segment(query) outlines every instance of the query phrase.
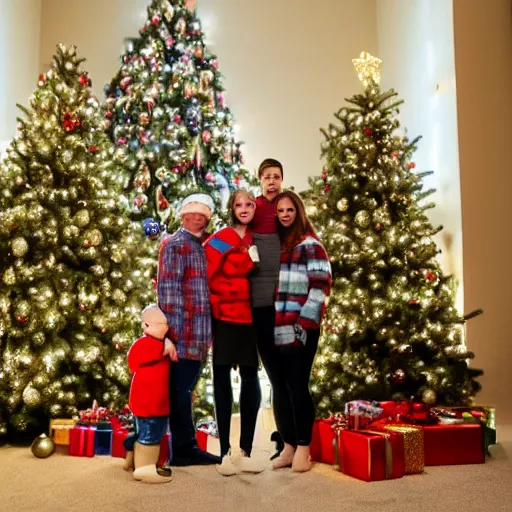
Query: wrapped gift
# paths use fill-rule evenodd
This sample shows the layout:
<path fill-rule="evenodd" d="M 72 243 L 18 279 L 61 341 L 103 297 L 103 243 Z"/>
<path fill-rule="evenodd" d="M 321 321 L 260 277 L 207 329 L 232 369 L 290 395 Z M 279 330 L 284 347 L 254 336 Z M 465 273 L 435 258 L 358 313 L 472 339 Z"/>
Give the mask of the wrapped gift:
<path fill-rule="evenodd" d="M 485 453 L 489 454 L 488 446 L 496 444 L 497 440 L 496 429 L 496 412 L 494 407 L 490 406 L 473 405 L 471 406 L 437 406 L 432 409 L 432 414 L 436 416 L 440 424 L 480 423 L 483 425 L 484 443 Z"/>
<path fill-rule="evenodd" d="M 404 440 L 402 433 L 365 430 L 345 430 L 338 431 L 339 460 L 337 461 L 343 473 L 358 479 L 366 481 L 376 481 L 403 477 L 405 473 Z"/>
<path fill-rule="evenodd" d="M 69 455 L 84 457 L 94 457 L 96 426 L 84 426 L 76 425 L 70 432 L 70 436 Z"/>
<path fill-rule="evenodd" d="M 207 451 L 207 446 L 209 434 L 207 431 L 200 429 L 199 428 L 196 432 L 196 438 L 198 446 L 201 450 L 206 451 Z"/>
<path fill-rule="evenodd" d="M 404 401 L 394 402 L 396 401 L 386 401 L 377 403 L 382 409 L 382 413 L 375 417 L 375 420 L 384 419 L 391 420 L 396 423 L 406 423 L 422 425 L 429 424 L 435 424 L 437 423 L 436 419 L 431 416 L 429 406 L 420 402 Z"/>
<path fill-rule="evenodd" d="M 124 442 L 127 436 L 131 433 L 130 429 L 123 427 L 119 427 L 113 431 L 112 436 L 112 456 L 115 457 L 126 458 L 126 451 L 124 446 Z"/>
<path fill-rule="evenodd" d="M 479 423 L 474 423 L 470 424 L 436 425 L 423 426 L 424 434 L 425 465 L 429 466 L 442 465 L 469 464 L 477 464 L 485 462 L 485 457 L 483 433 L 483 426 Z"/>
<path fill-rule="evenodd" d="M 316 419 L 313 425 L 312 436 L 310 451 L 311 460 L 315 462 L 320 462 L 328 464 L 334 464 L 338 447 L 336 434 L 337 430 L 345 427 L 345 420 L 339 415 L 334 415 L 326 419 Z"/>
<path fill-rule="evenodd" d="M 112 424 L 108 421 L 102 421 L 97 423 L 96 427 L 95 442 L 95 454 L 100 455 L 111 455 L 112 451 Z"/>
<path fill-rule="evenodd" d="M 424 447 L 424 432 L 422 428 L 417 426 L 401 424 L 383 426 L 385 430 L 401 433 L 404 438 L 405 474 L 410 474 L 423 473 L 425 464 Z"/>
<path fill-rule="evenodd" d="M 321 462 L 321 444 L 319 428 L 319 423 L 324 420 L 315 419 L 312 431 L 312 437 L 310 445 L 310 452 L 311 460 L 315 462 Z"/>
<path fill-rule="evenodd" d="M 360 400 L 356 400 L 345 403 L 345 414 L 348 424 L 348 429 L 361 429 L 365 428 L 373 421 L 381 416 L 383 412 L 382 406 L 380 408 L 379 402 L 373 401 L 374 402 Z"/>
<path fill-rule="evenodd" d="M 56 445 L 60 445 L 69 446 L 70 442 L 70 433 L 71 429 L 75 426 L 77 420 L 71 419 L 54 419 L 50 421 L 49 429 L 50 435 Z"/>

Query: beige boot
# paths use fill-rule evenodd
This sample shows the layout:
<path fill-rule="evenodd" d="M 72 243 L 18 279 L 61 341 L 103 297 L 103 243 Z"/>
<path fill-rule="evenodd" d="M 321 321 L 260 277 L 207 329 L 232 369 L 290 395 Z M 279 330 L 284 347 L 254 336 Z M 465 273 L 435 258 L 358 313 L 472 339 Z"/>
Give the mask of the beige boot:
<path fill-rule="evenodd" d="M 160 445 L 144 445 L 136 442 L 134 452 L 134 463 L 135 469 L 133 473 L 133 479 L 147 483 L 165 483 L 172 480 L 172 476 L 162 476 L 158 473 L 156 464 L 158 460 L 160 449 Z"/>
<path fill-rule="evenodd" d="M 126 471 L 132 471 L 134 468 L 134 452 L 132 451 L 127 451 L 124 463 L 123 468 Z"/>

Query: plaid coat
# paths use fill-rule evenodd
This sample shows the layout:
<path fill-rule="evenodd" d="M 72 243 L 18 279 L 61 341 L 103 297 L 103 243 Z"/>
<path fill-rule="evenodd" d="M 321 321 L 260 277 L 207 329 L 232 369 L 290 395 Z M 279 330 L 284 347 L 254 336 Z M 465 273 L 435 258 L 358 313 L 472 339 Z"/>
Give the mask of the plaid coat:
<path fill-rule="evenodd" d="M 179 358 L 195 360 L 205 360 L 212 343 L 211 317 L 210 302 L 207 277 L 207 266 L 204 249 L 201 244 L 201 240 L 184 229 L 180 229 L 174 234 L 165 238 L 160 245 L 157 281 L 157 289 L 158 305 L 165 315 L 169 324 L 169 330 L 168 337 L 175 343 Z"/>
<path fill-rule="evenodd" d="M 275 343 L 279 346 L 296 344 L 294 325 L 299 325 L 305 329 L 319 329 L 325 309 L 325 301 L 330 292 L 332 280 L 330 263 L 325 249 L 317 239 L 311 236 L 307 236 L 301 242 L 292 249 L 281 253 L 281 263 L 275 303 L 276 314 Z"/>

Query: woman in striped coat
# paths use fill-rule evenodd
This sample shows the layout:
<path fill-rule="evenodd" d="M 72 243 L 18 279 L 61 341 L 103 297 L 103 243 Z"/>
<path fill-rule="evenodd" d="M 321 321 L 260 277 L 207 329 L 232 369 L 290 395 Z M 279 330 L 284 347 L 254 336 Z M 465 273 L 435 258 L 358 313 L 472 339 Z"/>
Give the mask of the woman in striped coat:
<path fill-rule="evenodd" d="M 315 416 L 314 404 L 309 389 L 310 374 L 318 344 L 321 323 L 325 309 L 325 301 L 330 292 L 332 277 L 328 256 L 306 215 L 304 206 L 299 196 L 290 191 L 283 191 L 276 199 L 279 235 L 281 242 L 280 270 L 275 303 L 276 314 L 275 325 L 275 344 L 280 354 L 279 360 L 281 373 L 286 381 L 286 387 L 278 391 L 284 395 L 279 398 L 281 410 L 279 416 L 288 418 L 285 425 L 279 426 L 285 445 L 283 451 L 274 461 L 274 469 L 291 466 L 293 471 L 302 472 L 311 470 L 310 449 L 312 429 Z"/>

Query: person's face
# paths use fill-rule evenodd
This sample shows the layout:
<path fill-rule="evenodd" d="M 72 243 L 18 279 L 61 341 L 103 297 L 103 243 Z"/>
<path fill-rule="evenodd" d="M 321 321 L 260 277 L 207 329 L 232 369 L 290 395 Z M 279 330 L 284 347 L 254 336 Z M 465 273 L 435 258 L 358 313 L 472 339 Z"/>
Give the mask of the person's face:
<path fill-rule="evenodd" d="M 281 169 L 278 167 L 267 167 L 262 173 L 260 180 L 263 195 L 266 197 L 269 196 L 274 197 L 280 192 L 283 179 L 282 176 Z"/>
<path fill-rule="evenodd" d="M 208 223 L 208 219 L 202 214 L 198 213 L 187 213 L 182 216 L 182 226 L 188 231 L 192 233 L 199 233 L 203 232 L 206 228 Z"/>
<path fill-rule="evenodd" d="M 296 208 L 293 203 L 289 198 L 286 197 L 278 201 L 277 208 L 277 215 L 278 219 L 282 226 L 286 228 L 292 226 L 295 221 L 297 214 Z"/>
<path fill-rule="evenodd" d="M 245 225 L 249 224 L 253 220 L 255 212 L 255 203 L 253 199 L 245 195 L 241 194 L 237 196 L 233 206 L 234 211 L 234 215 L 240 224 Z"/>

